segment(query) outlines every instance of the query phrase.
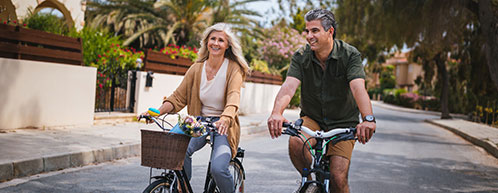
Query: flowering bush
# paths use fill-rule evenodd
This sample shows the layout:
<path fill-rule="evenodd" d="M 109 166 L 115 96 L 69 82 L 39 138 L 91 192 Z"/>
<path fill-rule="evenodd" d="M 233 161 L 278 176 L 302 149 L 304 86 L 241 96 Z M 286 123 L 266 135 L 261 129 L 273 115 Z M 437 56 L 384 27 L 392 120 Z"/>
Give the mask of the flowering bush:
<path fill-rule="evenodd" d="M 399 95 L 398 101 L 399 105 L 407 107 L 413 108 L 420 97 L 415 93 L 410 93 L 406 92 Z"/>
<path fill-rule="evenodd" d="M 134 48 L 129 49 L 127 48 L 121 48 L 119 44 L 112 43 L 108 50 L 104 53 L 97 55 L 98 59 L 97 59 L 96 63 L 92 63 L 91 66 L 97 67 L 98 73 L 97 85 L 101 88 L 105 87 L 107 88 L 111 86 L 112 80 L 119 81 L 124 79 L 115 77 L 116 76 L 125 75 L 128 70 L 134 69 L 139 66 L 137 66 L 137 59 L 140 58 L 143 60 L 144 54 L 141 50 L 137 52 Z M 120 82 L 115 82 L 118 84 Z"/>
<path fill-rule="evenodd" d="M 290 60 L 293 54 L 297 49 L 306 44 L 306 40 L 297 30 L 290 28 L 283 28 L 277 25 L 271 28 L 264 30 L 264 34 L 267 34 L 266 38 L 258 43 L 261 50 L 262 55 L 262 59 L 266 61 L 271 67 L 278 69 L 282 69 L 290 64 Z"/>
<path fill-rule="evenodd" d="M 207 132 L 205 126 L 198 122 L 195 117 L 189 115 L 183 116 L 179 115 L 178 118 L 178 122 L 176 126 L 171 130 L 171 132 L 189 135 L 189 136 L 194 137 L 199 137 L 203 135 Z"/>
<path fill-rule="evenodd" d="M 197 59 L 197 55 L 198 51 L 194 46 L 194 48 L 190 47 L 173 45 L 174 44 L 170 44 L 166 47 L 162 48 L 159 52 L 168 55 L 173 59 L 174 59 L 177 57 L 189 58 L 190 59 L 193 61 L 195 61 Z"/>

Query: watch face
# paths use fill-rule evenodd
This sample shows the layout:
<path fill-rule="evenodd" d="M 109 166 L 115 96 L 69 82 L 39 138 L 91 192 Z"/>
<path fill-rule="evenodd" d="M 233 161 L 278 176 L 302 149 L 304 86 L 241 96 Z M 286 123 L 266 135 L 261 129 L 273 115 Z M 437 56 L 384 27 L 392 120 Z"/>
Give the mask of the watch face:
<path fill-rule="evenodd" d="M 374 121 L 374 117 L 372 115 L 368 115 L 366 116 L 365 117 L 365 121 L 372 122 Z"/>

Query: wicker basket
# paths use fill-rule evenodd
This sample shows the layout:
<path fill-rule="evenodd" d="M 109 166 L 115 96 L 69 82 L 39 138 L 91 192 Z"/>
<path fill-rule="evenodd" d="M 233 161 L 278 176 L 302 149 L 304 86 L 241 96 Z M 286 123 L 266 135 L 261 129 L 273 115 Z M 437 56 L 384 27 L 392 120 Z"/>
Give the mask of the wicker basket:
<path fill-rule="evenodd" d="M 187 148 L 191 137 L 185 135 L 170 133 L 161 131 L 141 130 L 141 141 L 142 139 L 141 148 L 141 165 L 156 168 L 179 170 L 182 169 L 184 160 L 186 153 Z"/>

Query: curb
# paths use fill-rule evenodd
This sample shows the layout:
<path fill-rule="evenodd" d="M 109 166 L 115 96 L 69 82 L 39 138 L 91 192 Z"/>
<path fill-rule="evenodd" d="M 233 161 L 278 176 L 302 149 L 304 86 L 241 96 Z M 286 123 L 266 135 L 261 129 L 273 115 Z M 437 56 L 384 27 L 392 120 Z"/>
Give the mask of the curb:
<path fill-rule="evenodd" d="M 22 160 L 16 160 L 9 163 L 0 163 L 0 182 L 2 182 L 14 179 L 38 174 L 48 172 L 56 171 L 64 169 L 102 163 L 124 158 L 137 156 L 141 155 L 141 143 L 135 143 L 133 144 L 119 145 L 103 148 L 78 152 L 75 152 L 57 155 L 47 156 L 39 158 Z M 267 130 L 266 125 L 258 124 L 251 124 L 253 125 L 241 126 L 241 136 L 255 134 L 263 132 Z"/>
<path fill-rule="evenodd" d="M 129 157 L 141 155 L 141 147 L 140 143 L 135 144 L 119 145 L 100 149 L 59 155 L 48 156 L 40 158 L 23 160 L 17 160 L 10 163 L 0 163 L 0 182 L 22 177 L 48 172 L 70 168 L 83 166 L 92 164 L 96 164 Z"/>
<path fill-rule="evenodd" d="M 483 140 L 478 139 L 459 130 L 442 124 L 435 122 L 432 120 L 426 119 L 425 122 L 444 128 L 460 136 L 475 145 L 479 146 L 483 148 L 489 153 L 496 158 L 498 158 L 498 149 L 497 145 L 489 141 Z"/>
<path fill-rule="evenodd" d="M 386 109 L 397 111 L 412 113 L 421 114 L 427 114 L 437 116 L 441 116 L 441 112 L 433 111 L 428 111 L 417 109 L 408 108 L 394 105 L 390 104 L 385 104 L 384 102 L 380 101 L 376 101 L 371 103 L 373 104 L 371 105 Z M 468 119 L 468 117 L 464 115 L 458 114 L 451 114 L 450 112 L 450 115 L 454 118 L 458 118 L 466 120 Z"/>

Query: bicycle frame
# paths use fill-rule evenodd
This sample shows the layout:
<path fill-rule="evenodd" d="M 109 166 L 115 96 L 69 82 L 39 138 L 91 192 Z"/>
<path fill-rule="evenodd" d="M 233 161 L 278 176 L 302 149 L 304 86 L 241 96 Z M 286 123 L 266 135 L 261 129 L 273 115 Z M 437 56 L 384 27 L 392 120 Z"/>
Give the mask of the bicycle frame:
<path fill-rule="evenodd" d="M 302 119 L 298 119 L 295 124 L 289 123 L 284 123 L 284 127 L 288 128 L 282 133 L 287 134 L 293 136 L 298 136 L 298 138 L 300 134 L 307 140 L 300 139 L 304 141 L 304 146 L 309 140 L 305 136 L 301 134 L 301 131 L 303 131 L 311 136 L 310 139 L 313 138 L 316 140 L 316 144 L 308 150 L 312 155 L 312 160 L 311 169 L 303 168 L 302 179 L 301 183 L 300 192 L 305 192 L 309 185 L 313 184 L 317 184 L 321 190 L 328 193 L 329 191 L 330 176 L 329 159 L 323 159 L 327 152 L 327 143 L 331 142 L 335 143 L 342 140 L 350 139 L 354 139 L 355 128 L 346 128 L 338 129 L 334 131 L 325 132 L 319 131 L 313 131 L 306 127 L 302 126 Z M 315 174 L 316 180 L 308 180 L 308 178 L 311 174 Z M 324 140 L 328 140 L 326 141 L 324 145 Z"/>
<path fill-rule="evenodd" d="M 310 169 L 306 168 L 303 168 L 302 178 L 302 182 L 301 184 L 302 190 L 306 190 L 307 187 L 312 184 L 315 183 L 322 186 L 325 190 L 325 192 L 329 192 L 329 185 L 330 177 L 329 166 L 326 164 L 330 161 L 323 159 L 322 159 L 327 152 L 327 147 L 322 145 L 324 140 L 325 139 L 319 138 L 315 138 L 317 141 L 315 145 L 316 148 L 309 149 L 310 153 L 313 151 L 315 152 L 315 156 L 312 156 L 312 165 Z M 313 173 L 314 173 L 317 179 L 318 180 L 308 181 L 308 176 Z M 323 179 L 323 184 L 320 179 L 318 181 L 319 178 Z"/>

